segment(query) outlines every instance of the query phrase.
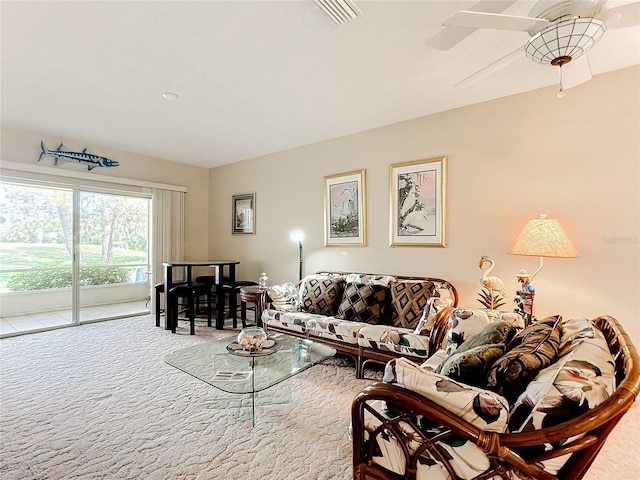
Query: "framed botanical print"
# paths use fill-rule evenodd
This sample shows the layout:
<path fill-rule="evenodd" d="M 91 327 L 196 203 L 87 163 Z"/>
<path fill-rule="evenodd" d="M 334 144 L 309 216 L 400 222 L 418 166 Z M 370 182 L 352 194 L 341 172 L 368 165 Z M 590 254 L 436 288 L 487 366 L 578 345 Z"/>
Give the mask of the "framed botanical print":
<path fill-rule="evenodd" d="M 366 204 L 365 169 L 356 171 L 328 176 L 324 177 L 325 246 L 366 246 Z"/>
<path fill-rule="evenodd" d="M 245 194 L 232 195 L 232 234 L 255 234 L 255 193 L 249 193 Z"/>
<path fill-rule="evenodd" d="M 446 247 L 446 242 L 445 228 L 446 224 L 446 203 L 447 157 L 441 157 L 394 164 L 390 165 L 390 246 L 411 246 Z"/>

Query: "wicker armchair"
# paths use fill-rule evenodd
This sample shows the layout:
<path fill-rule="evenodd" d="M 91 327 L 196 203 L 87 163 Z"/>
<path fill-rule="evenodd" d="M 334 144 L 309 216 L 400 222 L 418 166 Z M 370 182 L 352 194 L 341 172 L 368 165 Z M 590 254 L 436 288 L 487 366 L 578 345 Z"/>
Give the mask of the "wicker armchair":
<path fill-rule="evenodd" d="M 425 451 L 445 468 L 450 478 L 458 478 L 450 459 L 436 443 L 452 437 L 461 438 L 476 445 L 486 453 L 490 465 L 488 470 L 474 477 L 478 479 L 506 478 L 521 478 L 577 480 L 583 477 L 603 445 L 611 431 L 633 404 L 640 390 L 640 358 L 628 335 L 616 319 L 603 315 L 592 322 L 603 333 L 615 362 L 616 389 L 605 401 L 577 417 L 557 425 L 519 433 L 497 433 L 485 431 L 453 414 L 442 406 L 414 392 L 391 384 L 377 383 L 365 389 L 357 395 L 352 405 L 353 479 L 383 479 L 388 480 L 415 479 L 420 457 Z M 392 472 L 373 461 L 378 436 L 395 437 L 401 447 L 405 462 L 403 475 Z M 540 462 L 565 455 L 572 455 L 555 476 L 542 468 Z M 427 436 L 420 427 L 427 419 L 427 423 L 439 425 L 436 436 Z M 542 445 L 554 447 L 543 454 L 527 454 L 537 449 L 528 448 Z M 366 417 L 374 417 L 379 426 L 374 429 L 365 428 Z M 385 401 L 386 407 L 384 416 L 375 405 Z M 409 428 L 411 435 L 406 435 Z"/>

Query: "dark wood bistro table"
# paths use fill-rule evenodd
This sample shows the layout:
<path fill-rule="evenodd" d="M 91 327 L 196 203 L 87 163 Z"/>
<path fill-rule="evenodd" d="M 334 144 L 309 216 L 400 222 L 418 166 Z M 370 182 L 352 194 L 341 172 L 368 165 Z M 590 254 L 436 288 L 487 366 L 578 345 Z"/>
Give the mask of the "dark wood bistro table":
<path fill-rule="evenodd" d="M 171 329 L 174 321 L 171 317 L 171 310 L 168 306 L 168 293 L 173 283 L 173 268 L 185 268 L 187 277 L 186 282 L 193 283 L 192 272 L 193 267 L 210 267 L 215 268 L 216 272 L 215 276 L 216 294 L 216 329 L 224 329 L 224 310 L 225 300 L 224 289 L 225 267 L 228 270 L 227 275 L 228 281 L 232 288 L 231 292 L 235 291 L 236 286 L 235 269 L 239 261 L 229 260 L 206 260 L 204 261 L 173 261 L 163 263 L 165 271 L 164 279 L 165 285 L 165 329 Z M 233 319 L 237 319 L 237 301 L 234 295 L 230 295 L 229 306 L 230 315 Z"/>

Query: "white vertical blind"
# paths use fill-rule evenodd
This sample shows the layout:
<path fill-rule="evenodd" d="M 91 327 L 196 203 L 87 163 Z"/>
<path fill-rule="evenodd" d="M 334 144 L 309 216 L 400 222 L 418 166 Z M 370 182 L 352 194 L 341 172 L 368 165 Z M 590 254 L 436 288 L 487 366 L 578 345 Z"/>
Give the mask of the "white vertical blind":
<path fill-rule="evenodd" d="M 152 244 L 151 248 L 152 286 L 164 280 L 164 273 L 163 262 L 170 261 L 179 261 L 184 259 L 184 192 L 154 188 L 152 192 Z M 155 290 L 152 295 L 152 312 L 158 307 L 155 303 Z M 181 271 L 174 274 L 174 280 L 180 280 Z"/>

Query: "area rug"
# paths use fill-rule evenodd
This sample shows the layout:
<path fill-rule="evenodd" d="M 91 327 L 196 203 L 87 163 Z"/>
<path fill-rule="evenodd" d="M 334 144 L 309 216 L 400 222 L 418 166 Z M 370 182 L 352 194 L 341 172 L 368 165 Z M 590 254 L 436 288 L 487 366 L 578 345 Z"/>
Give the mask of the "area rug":
<path fill-rule="evenodd" d="M 228 401 L 230 396 L 166 364 L 163 360 L 166 353 L 235 332 L 197 326 L 197 336 L 188 336 L 188 327 L 180 327 L 176 335 L 156 326 L 152 315 L 116 320 L 0 340 L 1 377 L 0 396 L 0 476 L 3 480 L 32 479 L 212 479 L 345 480 L 351 478 L 351 444 L 348 434 L 351 399 L 372 380 L 356 380 L 352 361 L 337 356 L 272 388 L 274 399 L 281 395 L 291 400 L 285 403 L 269 402 L 270 389 L 257 398 L 257 425 L 251 428 L 251 407 Z M 586 478 L 593 480 L 615 465 L 616 478 L 631 478 L 639 455 L 623 454 L 607 444 Z M 612 435 L 612 443 L 618 449 L 631 436 L 637 433 L 637 409 L 633 410 L 636 424 L 623 422 Z M 368 371 L 367 376 L 375 378 L 380 372 Z"/>

